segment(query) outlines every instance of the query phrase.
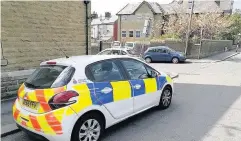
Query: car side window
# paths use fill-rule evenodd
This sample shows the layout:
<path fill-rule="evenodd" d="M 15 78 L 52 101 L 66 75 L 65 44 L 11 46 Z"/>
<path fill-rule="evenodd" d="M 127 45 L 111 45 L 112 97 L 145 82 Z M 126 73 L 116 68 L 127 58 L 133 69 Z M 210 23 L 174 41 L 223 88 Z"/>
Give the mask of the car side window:
<path fill-rule="evenodd" d="M 109 55 L 113 52 L 111 50 L 108 50 L 104 51 L 98 54 L 101 55 Z"/>
<path fill-rule="evenodd" d="M 120 50 L 112 50 L 112 54 L 115 55 L 120 55 Z"/>
<path fill-rule="evenodd" d="M 138 61 L 134 60 L 121 60 L 121 61 L 123 65 L 127 71 L 127 72 L 131 79 L 145 79 L 149 77 L 147 76 L 149 76 L 145 67 L 144 64 Z"/>
<path fill-rule="evenodd" d="M 147 52 L 156 52 L 156 50 L 155 49 L 151 49 Z"/>
<path fill-rule="evenodd" d="M 147 71 L 149 75 L 153 75 L 153 72 L 154 72 L 156 76 L 155 77 L 158 75 L 160 75 L 160 73 L 154 69 L 148 66 L 146 66 Z M 155 76 L 151 76 L 153 77 Z"/>
<path fill-rule="evenodd" d="M 94 64 L 90 66 L 90 71 L 92 72 L 94 80 L 92 80 L 98 82 L 111 81 L 119 81 L 124 80 L 124 78 L 116 64 L 112 61 L 101 61 L 101 62 Z"/>
<path fill-rule="evenodd" d="M 124 51 L 121 51 L 122 56 L 123 55 L 124 55 L 128 54 Z"/>

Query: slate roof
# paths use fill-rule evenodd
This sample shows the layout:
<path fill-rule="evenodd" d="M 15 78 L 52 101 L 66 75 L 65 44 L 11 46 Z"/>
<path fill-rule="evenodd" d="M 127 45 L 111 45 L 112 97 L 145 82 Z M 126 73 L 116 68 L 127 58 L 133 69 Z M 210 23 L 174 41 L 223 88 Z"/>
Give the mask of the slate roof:
<path fill-rule="evenodd" d="M 150 5 L 151 10 L 155 13 L 162 13 L 162 9 L 160 8 L 158 3 L 154 2 L 150 2 L 144 1 L 143 2 L 129 3 L 122 9 L 116 14 L 119 15 L 129 15 L 134 13 L 143 3 L 147 3 L 148 5 L 149 7 Z"/>
<path fill-rule="evenodd" d="M 178 0 L 173 0 L 171 3 L 167 4 L 159 4 L 156 2 L 150 2 L 146 1 L 134 3 L 130 3 L 128 4 L 116 14 L 119 15 L 127 15 L 134 14 L 134 13 L 143 3 L 147 3 L 150 7 L 153 12 L 153 13 L 157 14 L 160 13 L 167 14 L 186 13 L 184 12 L 189 13 L 190 11 L 188 3 L 179 3 Z M 195 0 L 194 5 L 194 13 L 199 13 L 218 12 L 228 12 L 231 8 L 232 10 L 232 4 L 231 4 L 233 0 L 219 0 L 222 1 L 220 6 L 218 6 L 216 2 L 213 0 L 214 1 L 209 0 L 207 1 L 199 0 Z"/>

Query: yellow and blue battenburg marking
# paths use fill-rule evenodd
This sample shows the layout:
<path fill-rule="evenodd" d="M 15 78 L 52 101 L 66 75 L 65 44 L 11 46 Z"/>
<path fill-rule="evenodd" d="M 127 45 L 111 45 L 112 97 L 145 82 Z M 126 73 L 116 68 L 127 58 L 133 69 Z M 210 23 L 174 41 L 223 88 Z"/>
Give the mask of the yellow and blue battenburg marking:
<path fill-rule="evenodd" d="M 164 87 L 165 83 L 170 82 L 172 81 L 170 77 L 166 76 L 160 76 L 157 78 L 153 78 L 141 80 L 120 81 L 116 82 L 99 82 L 83 84 L 77 84 L 75 87 L 82 85 L 80 93 L 80 99 L 83 92 L 86 91 L 84 95 L 90 95 L 89 98 L 90 103 L 86 105 L 100 105 L 127 99 L 134 97 L 139 96 L 146 94 L 151 94 L 156 91 L 160 90 Z M 112 90 L 103 94 L 102 90 L 106 88 L 110 88 Z M 131 86 L 135 86 L 136 84 L 141 85 L 140 89 L 135 89 Z M 83 104 L 81 101 L 81 99 L 79 104 Z M 88 94 L 86 93 L 88 90 Z M 82 86 L 85 85 L 85 87 Z M 85 88 L 85 90 L 82 89 Z M 80 110 L 81 109 L 77 110 L 80 111 Z"/>

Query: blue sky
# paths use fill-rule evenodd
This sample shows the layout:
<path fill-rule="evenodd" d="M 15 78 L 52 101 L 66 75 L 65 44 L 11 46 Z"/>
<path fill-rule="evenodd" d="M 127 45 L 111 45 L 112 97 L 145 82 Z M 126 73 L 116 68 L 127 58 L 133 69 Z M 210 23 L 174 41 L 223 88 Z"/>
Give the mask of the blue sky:
<path fill-rule="evenodd" d="M 91 7 L 92 12 L 95 11 L 100 14 L 104 14 L 104 12 L 108 12 L 106 11 L 113 13 L 111 14 L 115 14 L 119 11 L 127 4 L 131 2 L 135 2 L 142 1 L 144 0 L 91 0 L 92 2 L 92 9 Z M 241 0 L 233 0 L 236 2 L 234 2 L 234 6 L 235 10 L 237 8 L 241 9 Z M 168 3 L 172 1 L 173 0 L 146 0 L 149 1 L 153 1 L 161 3 Z"/>

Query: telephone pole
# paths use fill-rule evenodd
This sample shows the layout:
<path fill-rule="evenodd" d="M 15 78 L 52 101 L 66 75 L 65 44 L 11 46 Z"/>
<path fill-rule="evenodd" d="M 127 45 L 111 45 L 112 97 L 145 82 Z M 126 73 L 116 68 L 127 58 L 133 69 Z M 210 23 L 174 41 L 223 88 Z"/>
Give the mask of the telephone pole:
<path fill-rule="evenodd" d="M 191 6 L 191 11 L 189 19 L 188 29 L 186 35 L 186 42 L 185 53 L 187 56 L 187 51 L 189 43 L 190 30 L 192 21 L 192 18 L 194 6 L 194 0 L 192 0 L 191 3 L 192 3 Z M 190 7 L 190 0 L 188 3 Z"/>

